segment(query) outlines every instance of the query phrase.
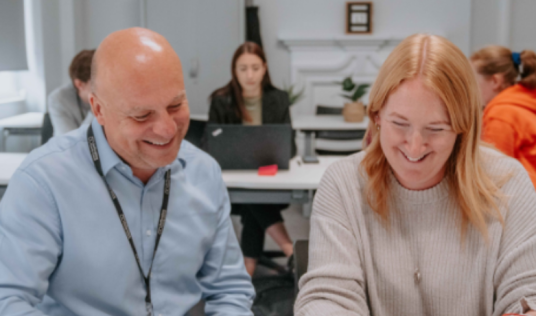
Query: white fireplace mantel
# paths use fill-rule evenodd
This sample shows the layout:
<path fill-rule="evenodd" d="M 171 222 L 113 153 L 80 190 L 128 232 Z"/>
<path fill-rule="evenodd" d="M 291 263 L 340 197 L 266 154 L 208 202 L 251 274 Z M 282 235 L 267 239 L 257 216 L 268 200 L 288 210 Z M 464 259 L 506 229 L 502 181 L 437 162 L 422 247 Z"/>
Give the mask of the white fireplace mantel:
<path fill-rule="evenodd" d="M 362 35 L 341 35 L 337 36 L 318 36 L 314 37 L 310 36 L 281 36 L 278 40 L 292 52 L 300 51 L 323 50 L 331 50 L 335 49 L 350 50 L 359 50 L 376 51 L 388 46 L 395 46 L 402 41 L 404 37 L 386 36 Z"/>
<path fill-rule="evenodd" d="M 290 67 L 291 81 L 298 91 L 303 89 L 305 96 L 292 107 L 292 115 L 309 115 L 314 114 L 316 105 L 343 106 L 345 99 L 341 97 L 341 85 L 336 83 L 349 76 L 357 83 L 373 83 L 381 66 L 393 48 L 403 40 L 406 36 L 354 35 L 310 36 L 280 36 L 279 40 L 290 52 Z M 369 98 L 366 94 L 364 102 Z"/>

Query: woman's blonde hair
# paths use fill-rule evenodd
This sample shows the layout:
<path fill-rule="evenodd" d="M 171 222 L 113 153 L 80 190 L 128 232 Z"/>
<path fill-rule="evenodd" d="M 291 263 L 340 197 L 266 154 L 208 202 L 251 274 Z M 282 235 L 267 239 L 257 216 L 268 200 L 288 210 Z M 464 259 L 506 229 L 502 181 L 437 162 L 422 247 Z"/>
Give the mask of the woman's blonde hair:
<path fill-rule="evenodd" d="M 369 95 L 368 115 L 370 119 L 368 131 L 371 141 L 367 148 L 367 153 L 362 163 L 362 170 L 369 176 L 365 192 L 367 201 L 373 210 L 387 222 L 389 215 L 389 201 L 391 200 L 389 184 L 390 167 L 380 145 L 379 134 L 374 122 L 379 112 L 385 104 L 390 94 L 405 81 L 418 77 L 430 89 L 436 93 L 446 106 L 453 130 L 458 135 L 453 150 L 446 164 L 446 175 L 451 195 L 458 204 L 461 211 L 462 221 L 461 234 L 465 235 L 469 223 L 479 230 L 487 240 L 487 218 L 493 217 L 503 221 L 497 205 L 497 199 L 500 195 L 499 188 L 483 169 L 480 156 L 481 106 L 479 90 L 470 63 L 461 51 L 453 44 L 443 37 L 424 34 L 416 34 L 405 39 L 392 52 L 382 66 Z"/>

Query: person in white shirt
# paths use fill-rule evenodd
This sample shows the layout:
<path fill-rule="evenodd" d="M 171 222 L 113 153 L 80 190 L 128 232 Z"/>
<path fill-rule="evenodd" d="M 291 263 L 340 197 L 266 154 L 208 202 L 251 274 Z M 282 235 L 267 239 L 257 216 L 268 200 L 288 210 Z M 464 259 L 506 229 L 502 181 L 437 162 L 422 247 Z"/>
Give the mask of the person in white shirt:
<path fill-rule="evenodd" d="M 54 136 L 62 135 L 81 126 L 81 125 L 90 123 L 93 117 L 88 100 L 88 96 L 90 92 L 91 80 L 91 64 L 95 50 L 81 50 L 73 59 L 69 68 L 69 75 L 72 81 L 56 89 L 48 96 L 48 110 L 54 131 Z"/>

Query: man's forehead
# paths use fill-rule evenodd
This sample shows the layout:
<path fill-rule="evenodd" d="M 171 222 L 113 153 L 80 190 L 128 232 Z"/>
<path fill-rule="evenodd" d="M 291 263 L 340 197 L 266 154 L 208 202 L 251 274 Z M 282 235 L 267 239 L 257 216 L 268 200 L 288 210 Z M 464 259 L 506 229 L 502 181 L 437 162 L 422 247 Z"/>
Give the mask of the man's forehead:
<path fill-rule="evenodd" d="M 141 101 L 145 103 L 146 104 L 142 104 L 134 105 L 127 110 L 128 112 L 132 112 L 144 110 L 148 110 L 153 109 L 156 104 L 155 104 L 151 102 L 147 102 Z M 186 94 L 185 90 L 180 90 L 173 98 L 168 101 L 166 105 L 171 105 L 178 102 L 182 101 L 186 99 Z"/>
<path fill-rule="evenodd" d="M 186 91 L 184 90 L 180 90 L 177 94 L 173 99 L 174 101 L 178 101 L 180 100 L 185 99 L 186 95 Z"/>

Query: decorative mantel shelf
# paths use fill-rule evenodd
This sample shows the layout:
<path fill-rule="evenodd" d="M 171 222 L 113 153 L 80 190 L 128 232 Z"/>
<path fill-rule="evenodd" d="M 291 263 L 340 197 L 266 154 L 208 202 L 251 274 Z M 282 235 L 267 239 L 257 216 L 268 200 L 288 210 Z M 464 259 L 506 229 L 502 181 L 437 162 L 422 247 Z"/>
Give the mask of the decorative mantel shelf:
<path fill-rule="evenodd" d="M 394 47 L 400 43 L 405 37 L 366 35 L 310 36 L 280 36 L 279 41 L 290 51 L 291 63 L 291 81 L 300 88 L 304 88 L 305 97 L 292 107 L 292 115 L 313 115 L 317 105 L 343 106 L 345 100 L 340 96 L 341 88 L 336 82 L 350 76 L 358 83 L 373 83 L 382 64 Z"/>
<path fill-rule="evenodd" d="M 317 37 L 305 36 L 301 37 L 297 36 L 280 36 L 279 41 L 287 47 L 291 52 L 307 50 L 326 49 L 363 50 L 379 50 L 388 46 L 395 46 L 402 41 L 404 37 L 385 36 L 363 35 L 344 35 L 340 36 L 321 36 Z"/>

